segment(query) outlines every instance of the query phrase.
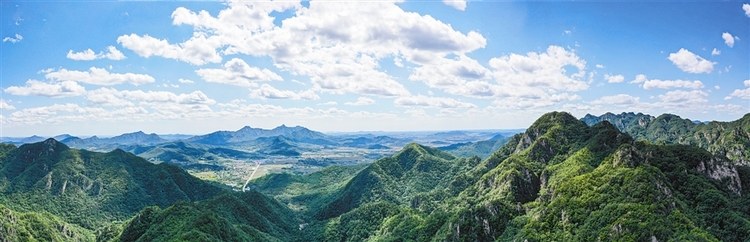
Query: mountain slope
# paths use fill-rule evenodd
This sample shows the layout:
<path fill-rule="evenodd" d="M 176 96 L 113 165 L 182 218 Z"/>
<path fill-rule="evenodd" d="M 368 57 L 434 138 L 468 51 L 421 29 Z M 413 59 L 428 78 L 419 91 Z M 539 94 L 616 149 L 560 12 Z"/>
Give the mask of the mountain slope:
<path fill-rule="evenodd" d="M 165 207 L 179 200 L 194 201 L 207 199 L 225 191 L 222 187 L 205 182 L 190 175 L 177 167 L 167 164 L 155 165 L 120 149 L 107 153 L 101 153 L 72 149 L 52 139 L 48 139 L 43 142 L 23 145 L 17 148 L 9 148 L 0 162 L 0 203 L 16 211 L 46 211 L 85 228 L 93 229 L 111 221 L 127 219 L 144 207 L 153 205 Z"/>
<path fill-rule="evenodd" d="M 48 213 L 26 212 L 27 213 L 13 211 L 0 204 L 0 241 L 94 241 L 95 237 L 93 233 L 76 225 L 70 224 L 53 215 Z"/>
<path fill-rule="evenodd" d="M 386 201 L 406 205 L 410 203 L 413 198 L 419 194 L 441 189 L 449 186 L 450 178 L 473 167 L 479 162 L 479 158 L 458 158 L 446 152 L 412 143 L 393 156 L 380 159 L 363 170 L 351 179 L 339 193 L 332 195 L 337 198 L 320 210 L 316 217 L 323 219 L 335 217 L 351 210 L 362 204 L 378 201 Z"/>
<path fill-rule="evenodd" d="M 643 114 L 625 113 L 617 114 L 607 113 L 597 117 L 589 114 L 580 120 L 590 125 L 606 120 L 614 124 L 617 128 L 639 140 L 646 140 L 653 143 L 663 142 L 669 144 L 682 144 L 700 147 L 709 151 L 714 154 L 726 157 L 739 164 L 750 166 L 750 114 L 744 115 L 741 119 L 729 122 L 720 122 L 714 121 L 706 123 L 697 123 L 687 119 L 683 119 L 678 116 L 670 114 L 663 114 L 657 117 Z"/>
<path fill-rule="evenodd" d="M 127 223 L 118 240 L 123 241 L 156 241 L 179 240 L 220 241 L 288 241 L 297 230 L 299 222 L 291 211 L 276 201 L 254 191 L 243 193 L 224 194 L 211 199 L 195 203 L 179 202 L 165 209 L 161 209 L 157 207 L 147 207 L 136 215 Z"/>
<path fill-rule="evenodd" d="M 203 144 L 216 145 L 222 145 L 252 141 L 261 138 L 266 137 L 283 136 L 291 140 L 309 143 L 319 143 L 324 144 L 329 142 L 326 135 L 317 131 L 313 131 L 301 126 L 289 127 L 282 125 L 273 129 L 269 130 L 257 128 L 253 128 L 246 126 L 236 131 L 218 131 L 206 135 L 196 136 L 189 139 L 186 141 Z"/>
<path fill-rule="evenodd" d="M 722 240 L 735 241 L 750 236 L 750 215 L 746 207 L 748 200 L 746 181 L 741 178 L 749 176 L 726 158 L 714 155 L 700 148 L 682 145 L 657 145 L 635 141 L 606 121 L 590 127 L 566 113 L 553 112 L 543 115 L 524 133 L 512 137 L 509 142 L 489 158 L 468 171 L 454 176 L 450 184 L 433 193 L 441 196 L 419 196 L 419 202 L 405 205 L 384 196 L 377 197 L 365 190 L 358 193 L 368 195 L 368 202 L 332 219 L 323 226 L 320 239 L 353 238 L 390 241 L 413 240 L 489 241 L 494 240 L 536 241 L 687 240 Z M 357 188 L 377 189 L 383 176 L 370 176 L 373 180 L 357 183 Z M 354 195 L 350 201 L 358 201 Z M 350 183 L 357 181 L 356 176 Z"/>

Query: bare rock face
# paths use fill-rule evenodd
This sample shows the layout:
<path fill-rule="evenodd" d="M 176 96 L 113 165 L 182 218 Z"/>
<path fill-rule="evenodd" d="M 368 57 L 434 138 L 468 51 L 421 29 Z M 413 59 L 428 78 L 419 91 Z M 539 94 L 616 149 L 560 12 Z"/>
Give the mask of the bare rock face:
<path fill-rule="evenodd" d="M 741 194 L 742 189 L 740 180 L 739 175 L 733 163 L 725 158 L 721 157 L 713 156 L 708 160 L 700 162 L 696 168 L 698 171 L 707 175 L 713 179 L 726 182 L 728 189 L 738 194 Z"/>

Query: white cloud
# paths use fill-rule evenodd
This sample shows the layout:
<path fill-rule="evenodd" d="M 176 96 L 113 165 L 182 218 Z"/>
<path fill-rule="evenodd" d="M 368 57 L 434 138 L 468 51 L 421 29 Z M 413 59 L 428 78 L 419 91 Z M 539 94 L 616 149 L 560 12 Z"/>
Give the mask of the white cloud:
<path fill-rule="evenodd" d="M 132 102 L 122 99 L 122 94 L 114 88 L 101 88 L 96 90 L 88 91 L 86 95 L 89 102 L 96 105 L 107 106 L 133 106 Z"/>
<path fill-rule="evenodd" d="M 726 45 L 732 48 L 735 42 L 735 40 L 739 40 L 739 37 L 735 36 L 733 36 L 729 33 L 728 32 L 724 32 L 722 35 L 722 37 L 724 40 Z"/>
<path fill-rule="evenodd" d="M 56 104 L 49 106 L 30 108 L 20 110 L 13 113 L 2 121 L 11 127 L 18 126 L 24 126 L 40 124 L 56 124 L 69 121 L 76 122 L 109 121 L 123 120 L 132 121 L 145 119 L 151 116 L 148 111 L 141 107 L 127 107 L 111 110 L 107 110 L 100 107 L 82 107 L 76 104 L 69 103 L 65 104 Z"/>
<path fill-rule="evenodd" d="M 108 46 L 108 52 L 104 54 L 104 57 L 111 60 L 119 60 L 126 59 L 126 58 L 123 53 L 116 49 L 116 47 L 112 46 Z"/>
<path fill-rule="evenodd" d="M 442 0 L 442 2 L 448 6 L 452 7 L 458 10 L 464 11 L 466 8 L 467 3 L 466 2 L 465 0 Z"/>
<path fill-rule="evenodd" d="M 346 102 L 345 105 L 352 106 L 363 106 L 375 104 L 375 100 L 365 97 L 359 97 L 356 102 Z"/>
<path fill-rule="evenodd" d="M 492 74 L 499 84 L 506 86 L 522 86 L 541 89 L 550 89 L 566 91 L 580 91 L 588 88 L 587 84 L 581 80 L 585 75 L 585 68 L 586 62 L 578 57 L 573 51 L 569 51 L 559 46 L 549 46 L 546 52 L 538 53 L 534 52 L 530 52 L 525 55 L 512 54 L 496 58 L 492 58 L 488 63 L 494 70 Z M 577 72 L 567 74 L 566 69 L 571 67 L 577 69 Z"/>
<path fill-rule="evenodd" d="M 405 107 L 409 107 L 416 106 L 420 107 L 445 108 L 462 108 L 466 109 L 471 108 L 476 108 L 477 106 L 471 103 L 463 102 L 452 98 L 438 97 L 434 97 L 419 95 L 415 95 L 417 96 L 401 97 L 394 100 L 394 104 L 398 106 Z"/>
<path fill-rule="evenodd" d="M 267 84 L 262 84 L 259 89 L 255 89 L 250 92 L 250 97 L 254 98 L 265 99 L 281 99 L 304 100 L 316 100 L 320 99 L 318 95 L 313 91 L 311 90 L 295 92 L 287 90 L 279 90 Z"/>
<path fill-rule="evenodd" d="M 596 64 L 595 67 L 601 69 L 605 68 L 605 66 L 601 64 Z"/>
<path fill-rule="evenodd" d="M 180 78 L 179 77 L 178 82 L 185 84 L 190 84 L 194 83 L 194 81 L 187 79 Z"/>
<path fill-rule="evenodd" d="M 15 107 L 7 103 L 4 99 L 0 99 L 0 110 L 11 110 L 15 109 Z"/>
<path fill-rule="evenodd" d="M 711 55 L 713 56 L 720 55 L 721 53 L 721 51 L 715 48 L 712 50 L 712 51 Z"/>
<path fill-rule="evenodd" d="M 639 83 L 643 83 L 647 81 L 648 80 L 646 76 L 642 74 L 637 74 L 639 75 L 636 75 L 635 79 L 629 83 L 634 83 L 638 84 Z"/>
<path fill-rule="evenodd" d="M 597 105 L 634 105 L 639 103 L 639 97 L 635 97 L 627 94 L 616 94 L 618 95 L 604 96 L 591 102 L 592 104 Z"/>
<path fill-rule="evenodd" d="M 272 71 L 265 69 L 261 69 L 257 67 L 251 67 L 241 59 L 237 58 L 233 58 L 225 63 L 223 69 L 200 69 L 195 71 L 197 75 L 201 76 L 201 78 L 208 82 L 219 83 L 245 87 L 256 87 L 258 86 L 257 82 L 266 81 L 281 81 L 282 77 Z"/>
<path fill-rule="evenodd" d="M 338 103 L 334 101 L 330 101 L 328 102 L 323 103 L 319 103 L 316 105 L 323 106 L 334 106 L 338 105 Z"/>
<path fill-rule="evenodd" d="M 643 88 L 647 90 L 657 88 L 665 89 L 680 88 L 699 89 L 703 88 L 704 84 L 700 81 L 696 80 L 695 81 L 681 80 L 666 80 L 662 81 L 662 80 L 655 79 L 653 80 L 648 80 L 643 84 Z"/>
<path fill-rule="evenodd" d="M 728 100 L 729 100 L 736 97 L 736 98 L 745 99 L 750 99 L 750 88 L 745 88 L 747 89 L 735 89 L 735 90 L 723 99 Z M 743 83 L 746 87 L 750 87 L 750 79 L 748 79 L 743 82 Z"/>
<path fill-rule="evenodd" d="M 115 85 L 125 83 L 127 82 L 137 86 L 137 85 L 155 82 L 154 78 L 146 74 L 139 74 L 127 73 L 123 74 L 115 73 L 109 73 L 106 69 L 102 68 L 91 67 L 88 72 L 63 69 L 57 71 L 53 71 L 46 74 L 45 77 L 52 80 L 65 81 L 74 81 L 97 85 Z"/>
<path fill-rule="evenodd" d="M 609 83 L 620 83 L 624 81 L 624 76 L 622 75 L 615 75 L 605 74 L 604 77 Z"/>
<path fill-rule="evenodd" d="M 670 54 L 668 58 L 671 61 L 679 68 L 685 72 L 698 74 L 701 73 L 710 73 L 713 69 L 713 67 L 716 62 L 711 62 L 683 48 L 681 48 L 678 52 Z"/>
<path fill-rule="evenodd" d="M 462 55 L 454 59 L 440 59 L 437 63 L 433 63 L 428 65 L 424 65 L 415 69 L 412 75 L 408 76 L 410 80 L 425 82 L 428 86 L 445 90 L 456 90 L 456 88 L 466 87 L 467 80 L 474 80 L 485 79 L 491 72 L 475 60 Z M 486 93 L 489 95 L 494 95 L 494 93 Z"/>
<path fill-rule="evenodd" d="M 97 59 L 97 55 L 93 50 L 89 49 L 86 50 L 81 52 L 77 52 L 75 53 L 71 50 L 70 49 L 66 57 L 69 59 L 76 60 L 92 60 Z"/>
<path fill-rule="evenodd" d="M 4 92 L 14 95 L 23 96 L 43 96 L 55 98 L 78 96 L 85 94 L 85 88 L 73 81 L 65 81 L 54 83 L 49 83 L 31 79 L 27 81 L 25 86 L 12 86 L 5 89 Z"/>
<path fill-rule="evenodd" d="M 380 69 L 379 62 L 382 58 L 392 58 L 403 65 L 405 61 L 423 64 L 438 60 L 449 54 L 463 54 L 485 46 L 487 40 L 474 30 L 464 34 L 455 30 L 450 26 L 428 15 L 423 16 L 416 13 L 406 12 L 393 2 L 369 2 L 367 8 L 346 2 L 310 2 L 309 8 L 302 8 L 299 3 L 285 2 L 273 4 L 254 1 L 229 3 L 229 8 L 222 10 L 215 18 L 205 11 L 196 13 L 180 7 L 172 14 L 174 25 L 186 24 L 194 26 L 196 34 L 219 38 L 221 44 L 208 47 L 226 46 L 222 54 L 242 54 L 271 57 L 278 68 L 296 75 L 308 76 L 314 88 L 324 92 L 340 94 L 347 93 L 386 96 L 410 96 L 406 88 Z M 273 11 L 282 11 L 292 8 L 296 9 L 295 16 L 285 19 L 281 28 L 273 25 L 274 18 L 268 15 Z"/>
<path fill-rule="evenodd" d="M 749 18 L 750 16 L 750 4 L 744 3 L 746 4 L 743 4 L 742 8 L 745 12 L 745 13 Z"/>
<path fill-rule="evenodd" d="M 714 87 L 717 91 L 718 89 L 719 91 L 720 87 L 719 85 L 715 85 Z"/>
<path fill-rule="evenodd" d="M 184 104 L 202 104 L 211 105 L 216 103 L 216 101 L 208 97 L 200 91 L 195 91 L 188 94 L 175 94 L 171 92 L 161 91 L 151 91 L 145 92 L 140 90 L 131 91 L 127 90 L 117 92 L 120 97 L 134 101 L 141 102 L 145 104 L 165 103 Z"/>
<path fill-rule="evenodd" d="M 664 94 L 658 96 L 662 104 L 667 104 L 664 106 L 675 106 L 686 107 L 692 104 L 703 103 L 707 102 L 708 95 L 706 92 L 699 90 L 686 91 L 680 90 L 676 90 L 674 91 L 670 91 Z"/>
<path fill-rule="evenodd" d="M 17 34 L 15 34 L 15 38 L 11 37 L 7 37 L 3 38 L 2 42 L 8 42 L 15 43 L 19 42 L 24 38 L 21 35 Z"/>
<path fill-rule="evenodd" d="M 108 52 L 104 53 L 105 52 L 101 52 L 97 55 L 93 50 L 89 49 L 85 50 L 81 52 L 73 52 L 71 49 L 66 56 L 68 59 L 77 60 L 92 60 L 106 58 L 112 60 L 119 60 L 126 59 L 123 53 L 118 50 L 113 46 L 108 46 Z"/>
<path fill-rule="evenodd" d="M 122 46 L 133 51 L 140 56 L 147 58 L 153 55 L 183 61 L 195 65 L 202 65 L 208 63 L 216 63 L 221 62 L 222 58 L 216 50 L 222 45 L 218 37 L 214 36 L 206 38 L 204 34 L 196 33 L 193 37 L 181 44 L 170 44 L 165 40 L 161 40 L 147 35 L 141 36 L 134 34 L 119 36 L 117 40 Z"/>

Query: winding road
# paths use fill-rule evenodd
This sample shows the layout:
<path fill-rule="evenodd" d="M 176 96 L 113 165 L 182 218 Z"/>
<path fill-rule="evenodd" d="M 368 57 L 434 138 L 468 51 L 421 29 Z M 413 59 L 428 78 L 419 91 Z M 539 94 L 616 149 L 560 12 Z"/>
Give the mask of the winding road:
<path fill-rule="evenodd" d="M 256 166 L 254 170 L 251 174 L 249 178 L 248 178 L 246 182 L 243 186 L 243 187 L 242 191 L 244 192 L 246 191 L 246 187 L 250 181 L 253 177 L 256 172 L 258 171 L 260 164 L 260 162 L 255 162 L 256 164 Z"/>

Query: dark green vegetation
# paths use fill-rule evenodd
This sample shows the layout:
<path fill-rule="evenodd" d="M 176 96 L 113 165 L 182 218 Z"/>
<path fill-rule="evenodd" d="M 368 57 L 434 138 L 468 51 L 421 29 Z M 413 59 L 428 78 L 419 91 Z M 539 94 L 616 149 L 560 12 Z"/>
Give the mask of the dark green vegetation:
<path fill-rule="evenodd" d="M 731 155 L 737 147 L 747 147 L 748 115 L 736 122 L 700 124 L 672 119 L 648 118 L 652 133 L 628 131 L 628 126 L 599 121 L 586 123 L 566 113 L 554 112 L 543 115 L 523 133 L 510 137 L 485 160 L 478 157 L 460 158 L 445 151 L 412 143 L 399 152 L 368 165 L 330 167 L 308 175 L 274 174 L 253 181 L 248 192 L 231 192 L 191 177 L 178 168 L 167 164 L 154 165 L 120 150 L 104 154 L 70 149 L 51 140 L 17 148 L 11 145 L 0 146 L 2 202 L 3 229 L 12 228 L 14 238 L 48 240 L 160 241 L 166 240 L 218 241 L 595 241 L 741 241 L 750 238 L 750 169 L 743 160 Z M 692 140 L 704 140 L 706 149 L 700 144 L 688 143 Z M 620 124 L 641 122 L 634 119 Z M 107 203 L 115 198 L 122 203 Z M 714 131 L 705 127 L 723 127 Z M 126 184 L 115 189 L 112 184 Z M 666 122 L 660 127 L 653 122 Z"/>
<path fill-rule="evenodd" d="M 617 114 L 607 113 L 600 116 L 585 115 L 581 120 L 590 125 L 603 121 L 608 121 L 624 132 L 639 140 L 646 140 L 653 143 L 680 144 L 695 146 L 705 149 L 714 154 L 726 157 L 739 164 L 750 166 L 750 114 L 746 114 L 743 118 L 730 122 L 695 122 L 670 114 L 663 114 L 657 117 L 644 114 L 625 113 Z"/>

